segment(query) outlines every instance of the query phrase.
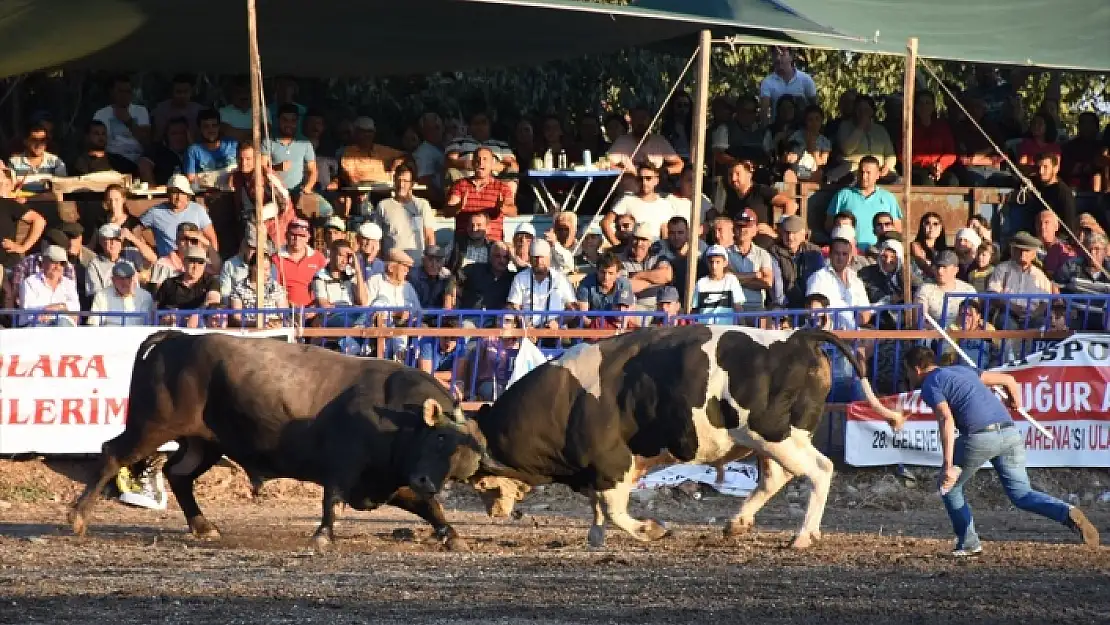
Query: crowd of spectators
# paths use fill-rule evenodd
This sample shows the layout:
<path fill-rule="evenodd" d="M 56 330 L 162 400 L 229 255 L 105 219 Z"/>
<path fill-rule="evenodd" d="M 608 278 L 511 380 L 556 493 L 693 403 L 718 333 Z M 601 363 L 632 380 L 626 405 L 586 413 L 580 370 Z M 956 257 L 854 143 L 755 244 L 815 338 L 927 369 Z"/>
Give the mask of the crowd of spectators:
<path fill-rule="evenodd" d="M 302 323 L 323 327 L 420 323 L 426 309 L 520 311 L 496 322 L 535 327 L 566 327 L 565 310 L 580 313 L 572 323 L 594 328 L 633 327 L 686 313 L 708 315 L 707 322 L 730 320 L 732 314 L 820 307 L 833 309 L 915 304 L 946 325 L 967 329 L 1045 327 L 1060 317 L 1051 294 L 1110 290 L 1104 214 L 1077 213 L 1074 190 L 1104 194 L 1110 182 L 1110 131 L 1099 137 L 1098 116 L 1082 113 L 1073 137 L 1066 136 L 1054 99 L 1027 116 L 1016 96 L 1024 80 L 1016 70 L 1003 82 L 991 67 L 979 68 L 974 85 L 960 94 L 970 118 L 949 103 L 941 115 L 932 92 L 916 93 L 914 158 L 908 165 L 900 160 L 900 107 L 854 91 L 843 94 L 833 115 L 817 107 L 815 78 L 796 68 L 789 50 L 779 50 L 757 96 L 714 99 L 709 132 L 708 197 L 695 198 L 689 160 L 692 106 L 681 91 L 669 104 L 657 133 L 650 126 L 652 107 L 634 104 L 625 115 L 581 116 L 572 130 L 556 114 L 517 124 L 502 141 L 488 112 L 475 110 L 463 124 L 427 111 L 401 134 L 398 148 L 379 144 L 375 119 L 361 115 L 328 129 L 325 115 L 296 102 L 296 83 L 278 79 L 268 110 L 273 133 L 258 155 L 248 141 L 251 123 L 247 85 L 237 82 L 225 107 L 194 103 L 191 77 L 175 78 L 171 97 L 149 109 L 135 101 L 127 77 L 112 80 L 111 101 L 87 123 L 83 149 L 66 161 L 51 151 L 53 127 L 48 118 L 36 118 L 0 174 L 0 261 L 5 268 L 2 290 L 7 325 L 131 325 L 156 323 L 216 327 Z M 578 163 L 587 151 L 621 170 L 621 191 L 582 232 L 574 214 L 560 213 L 542 237 L 528 223 L 508 233 L 505 218 L 528 208 L 527 169 L 549 150 Z M 979 130 L 1010 152 L 1036 189 L 1018 194 L 994 222 L 976 215 L 950 236 L 937 213 L 920 215 L 913 240 L 901 238 L 904 214 L 897 197 L 881 186 L 908 177 L 917 185 L 1019 185 Z M 44 179 L 113 170 L 166 189 L 166 201 L 134 217 L 128 210 L 129 190 L 113 184 L 100 198 L 105 219 L 91 233 L 75 222 L 51 228 L 20 194 L 45 190 Z M 216 183 L 232 194 L 247 224 L 239 249 L 221 251 L 203 191 Z M 789 190 L 800 180 L 833 185 L 822 231 L 814 233 Z M 448 341 L 396 342 L 390 352 L 411 355 L 428 368 L 455 367 Z M 893 314 L 858 310 L 806 318 L 835 328 L 892 327 Z M 262 224 L 255 221 L 253 171 L 264 173 Z M 471 364 L 492 380 L 502 363 L 494 351 Z M 456 220 L 449 244 L 436 244 L 436 215 Z M 682 307 L 692 253 L 698 262 L 691 308 Z M 983 305 L 974 293 L 1043 295 Z M 340 341 L 339 348 L 356 353 L 375 353 L 370 342 Z M 450 323 L 476 327 L 487 320 L 467 312 Z M 389 185 L 388 197 L 356 189 L 369 182 Z M 697 206 L 703 229 L 692 232 L 688 218 Z M 267 232 L 267 250 L 256 250 L 258 227 Z M 266 278 L 261 295 L 254 280 L 259 263 Z M 905 301 L 905 266 L 910 267 L 910 302 Z M 779 327 L 766 317 L 742 322 Z"/>

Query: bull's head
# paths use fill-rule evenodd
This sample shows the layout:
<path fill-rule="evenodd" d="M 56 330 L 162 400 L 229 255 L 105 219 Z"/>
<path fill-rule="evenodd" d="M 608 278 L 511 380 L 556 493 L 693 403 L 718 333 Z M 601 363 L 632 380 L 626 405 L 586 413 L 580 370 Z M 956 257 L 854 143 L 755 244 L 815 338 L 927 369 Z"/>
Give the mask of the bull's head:
<path fill-rule="evenodd" d="M 415 442 L 414 457 L 415 461 L 409 474 L 410 487 L 415 491 L 427 495 L 435 495 L 448 479 L 466 481 L 480 470 L 491 471 L 503 470 L 504 467 L 489 457 L 484 438 L 475 421 L 466 419 L 460 408 L 456 407 L 449 414 L 437 400 L 429 398 L 422 405 L 422 416 L 426 428 L 419 431 Z"/>

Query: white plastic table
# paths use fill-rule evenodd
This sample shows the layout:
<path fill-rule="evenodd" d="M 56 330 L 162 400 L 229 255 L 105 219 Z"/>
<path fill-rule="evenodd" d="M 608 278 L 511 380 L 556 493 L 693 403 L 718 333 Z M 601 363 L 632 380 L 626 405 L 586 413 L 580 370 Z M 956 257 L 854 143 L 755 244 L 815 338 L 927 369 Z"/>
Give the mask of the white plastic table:
<path fill-rule="evenodd" d="M 577 212 L 589 188 L 594 180 L 600 178 L 611 179 L 621 175 L 622 171 L 618 169 L 558 170 L 533 170 L 528 170 L 528 177 L 532 182 L 531 187 L 545 213 L 554 213 L 563 210 Z M 564 203 L 560 204 L 549 191 L 546 184 L 547 180 L 567 180 L 573 183 Z"/>

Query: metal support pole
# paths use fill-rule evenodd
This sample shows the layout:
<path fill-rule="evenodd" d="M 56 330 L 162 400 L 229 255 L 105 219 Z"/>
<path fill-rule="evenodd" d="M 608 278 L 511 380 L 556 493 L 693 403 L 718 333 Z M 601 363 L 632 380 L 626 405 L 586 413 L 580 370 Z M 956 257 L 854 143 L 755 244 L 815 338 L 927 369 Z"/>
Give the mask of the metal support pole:
<path fill-rule="evenodd" d="M 684 298 L 686 312 L 692 312 L 694 290 L 697 279 L 697 269 L 699 257 L 699 240 L 701 229 L 701 209 L 702 203 L 708 114 L 708 100 L 711 56 L 712 52 L 711 31 L 703 30 L 700 34 L 698 72 L 693 125 L 693 140 L 691 151 L 693 160 L 694 180 L 693 196 L 691 200 L 691 209 L 689 237 L 689 248 L 687 256 L 688 268 L 686 290 Z"/>

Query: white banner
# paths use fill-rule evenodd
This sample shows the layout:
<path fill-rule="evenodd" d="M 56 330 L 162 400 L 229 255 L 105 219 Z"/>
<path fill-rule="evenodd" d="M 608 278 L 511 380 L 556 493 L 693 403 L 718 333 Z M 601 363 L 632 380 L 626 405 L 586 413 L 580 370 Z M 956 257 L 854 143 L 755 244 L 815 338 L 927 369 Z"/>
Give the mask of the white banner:
<path fill-rule="evenodd" d="M 152 327 L 124 327 L 26 328 L 0 331 L 0 454 L 36 453 L 51 454 L 98 454 L 103 443 L 122 432 L 127 417 L 129 388 L 134 359 L 139 346 L 149 335 L 164 328 Z M 223 332 L 258 338 L 282 337 L 292 341 L 293 329 L 252 332 L 197 329 L 181 329 L 189 333 Z"/>
<path fill-rule="evenodd" d="M 1015 425 L 1024 437 L 1028 467 L 1110 467 L 1110 356 L 1110 336 L 1103 334 L 1077 334 L 1040 352 L 997 368 L 1015 377 L 1023 391 L 1022 406 L 1053 434 L 1051 439 L 1043 435 L 1018 415 L 1014 415 Z M 863 402 L 850 404 L 845 422 L 845 461 L 857 467 L 898 464 L 939 466 L 941 461 L 940 442 L 936 420 L 930 408 L 921 401 L 919 391 L 883 399 L 887 405 L 899 408 L 908 415 L 906 426 L 897 434 Z"/>

